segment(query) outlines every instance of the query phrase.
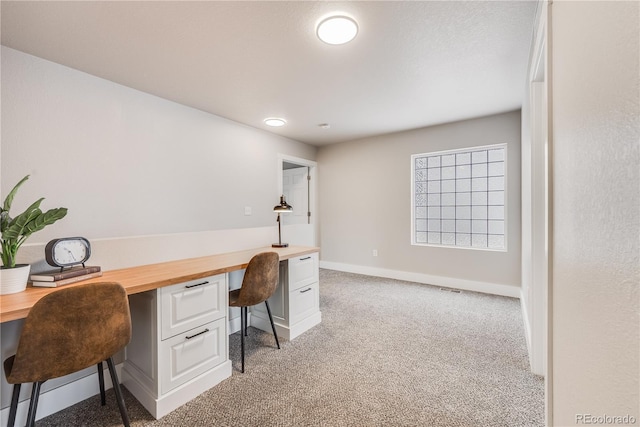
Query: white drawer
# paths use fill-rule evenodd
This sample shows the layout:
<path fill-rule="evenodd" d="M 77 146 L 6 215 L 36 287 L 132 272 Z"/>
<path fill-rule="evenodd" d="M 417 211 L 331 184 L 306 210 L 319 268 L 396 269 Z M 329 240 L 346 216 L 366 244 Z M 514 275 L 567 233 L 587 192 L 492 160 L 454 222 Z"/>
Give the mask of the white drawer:
<path fill-rule="evenodd" d="M 161 342 L 159 351 L 160 385 L 160 394 L 163 394 L 183 384 L 225 361 L 227 357 L 226 344 L 226 319 L 220 319 L 193 329 Z"/>
<path fill-rule="evenodd" d="M 225 274 L 218 275 L 195 280 L 159 289 L 161 300 L 161 339 L 163 340 L 209 322 L 225 317 L 225 313 L 228 295 Z"/>
<path fill-rule="evenodd" d="M 319 282 L 314 283 L 289 292 L 290 325 L 294 325 L 294 324 L 319 311 Z"/>
<path fill-rule="evenodd" d="M 318 282 L 319 278 L 318 252 L 290 259 L 288 261 L 289 287 L 289 291 L 292 291 L 301 287 L 309 285 L 315 282 Z"/>

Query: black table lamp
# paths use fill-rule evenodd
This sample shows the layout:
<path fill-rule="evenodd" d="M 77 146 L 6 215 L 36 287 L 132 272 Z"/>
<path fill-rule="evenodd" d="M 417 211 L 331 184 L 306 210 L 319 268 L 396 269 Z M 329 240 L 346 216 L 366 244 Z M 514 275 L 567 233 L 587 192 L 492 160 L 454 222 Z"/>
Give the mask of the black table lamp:
<path fill-rule="evenodd" d="M 277 221 L 278 223 L 278 228 L 279 242 L 272 244 L 272 247 L 280 248 L 284 247 L 288 247 L 288 243 L 282 243 L 281 238 L 281 221 L 280 217 L 281 213 L 286 212 L 292 212 L 293 209 L 292 206 L 286 203 L 284 194 L 280 198 L 280 203 L 273 208 L 273 211 L 278 213 Z"/>

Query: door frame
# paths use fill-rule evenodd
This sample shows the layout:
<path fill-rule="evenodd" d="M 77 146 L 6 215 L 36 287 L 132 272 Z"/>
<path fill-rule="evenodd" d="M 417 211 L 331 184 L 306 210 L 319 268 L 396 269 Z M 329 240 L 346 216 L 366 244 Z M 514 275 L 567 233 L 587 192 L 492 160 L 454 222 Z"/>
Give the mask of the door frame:
<path fill-rule="evenodd" d="M 553 228 L 552 216 L 553 204 L 552 144 L 551 131 L 552 98 L 550 32 L 551 11 L 549 2 L 544 1 L 537 4 L 539 9 L 528 77 L 531 132 L 530 162 L 531 168 L 531 186 L 530 190 L 531 204 L 531 221 L 529 233 L 531 248 L 531 257 L 522 261 L 529 263 L 531 270 L 529 297 L 526 302 L 530 307 L 529 331 L 530 335 L 529 353 L 532 372 L 545 377 L 545 425 L 553 425 L 552 390 L 553 373 L 552 342 L 553 315 L 552 304 L 552 250 Z"/>
<path fill-rule="evenodd" d="M 311 213 L 310 220 L 310 224 L 313 230 L 313 244 L 317 247 L 319 234 L 318 213 L 317 188 L 317 162 L 310 160 L 284 154 L 278 154 L 277 159 L 277 184 L 278 182 L 276 200 L 283 194 L 283 167 L 285 162 L 294 164 L 309 168 L 310 183 L 309 187 L 309 208 Z"/>

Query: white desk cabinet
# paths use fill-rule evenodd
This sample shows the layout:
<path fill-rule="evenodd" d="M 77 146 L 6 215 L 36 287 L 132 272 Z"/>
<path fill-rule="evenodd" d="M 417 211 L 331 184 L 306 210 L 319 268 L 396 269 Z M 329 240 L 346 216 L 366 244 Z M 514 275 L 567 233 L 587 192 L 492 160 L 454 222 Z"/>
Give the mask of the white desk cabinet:
<path fill-rule="evenodd" d="M 231 363 L 228 359 L 227 310 L 228 287 L 225 273 L 130 296 L 130 303 L 133 332 L 131 343 L 127 346 L 122 382 L 155 418 L 160 418 L 212 387 L 231 375 Z"/>
<path fill-rule="evenodd" d="M 67 286 L 78 286 L 84 283 L 117 282 L 123 286 L 130 298 L 133 337 L 126 349 L 121 378 L 124 384 L 155 418 L 160 418 L 230 376 L 232 370 L 228 355 L 228 288 L 230 273 L 242 271 L 253 256 L 264 251 L 274 251 L 279 254 L 283 271 L 279 288 L 270 303 L 276 310 L 276 323 L 281 336 L 291 339 L 321 321 L 317 300 L 318 262 L 318 247 L 290 246 L 283 249 L 266 246 L 193 258 L 148 264 L 107 271 L 100 277 Z M 3 325 L 2 354 L 17 347 L 21 322 L 11 323 L 26 317 L 35 303 L 49 293 L 56 292 L 58 288 L 28 288 L 24 292 L 0 296 L 0 321 Z M 96 392 L 84 382 L 89 379 L 70 376 L 54 381 L 57 385 L 40 395 L 50 403 L 39 408 L 38 419 L 89 397 Z M 9 411 L 9 394 L 3 393 L 0 418 L 5 419 Z M 28 400 L 19 403 L 17 420 L 26 419 Z M 261 328 L 271 332 L 269 321 L 256 317 L 261 323 Z M 10 386 L 3 380 L 2 391 L 10 390 Z"/>
<path fill-rule="evenodd" d="M 288 259 L 280 263 L 280 278 L 278 287 L 272 297 L 268 300 L 278 335 L 291 340 L 321 322 L 321 313 L 319 309 L 319 271 L 318 252 Z M 270 333 L 272 331 L 265 305 L 259 304 L 251 308 L 252 315 L 251 320 L 251 325 Z"/>

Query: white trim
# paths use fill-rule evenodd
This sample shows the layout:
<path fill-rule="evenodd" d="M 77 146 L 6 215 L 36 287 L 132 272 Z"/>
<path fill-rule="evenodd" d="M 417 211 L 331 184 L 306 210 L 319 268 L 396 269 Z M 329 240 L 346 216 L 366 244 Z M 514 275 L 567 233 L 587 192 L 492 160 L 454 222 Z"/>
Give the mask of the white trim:
<path fill-rule="evenodd" d="M 530 365 L 532 373 L 547 377 L 545 389 L 545 420 L 548 425 L 552 425 L 550 361 L 551 343 L 548 339 L 548 322 L 550 318 L 549 303 L 550 264 L 551 257 L 549 250 L 551 242 L 551 193 L 549 148 L 550 140 L 550 111 L 551 107 L 549 87 L 550 75 L 550 50 L 547 44 L 548 31 L 547 24 L 549 11 L 547 2 L 540 2 L 537 9 L 529 61 L 528 87 L 529 93 L 530 119 L 530 188 L 523 188 L 523 198 L 527 193 L 530 198 L 531 224 L 523 224 L 523 240 L 528 233 L 530 256 L 522 259 L 523 267 L 529 267 L 530 273 L 528 278 L 523 278 L 523 293 L 522 297 Z"/>
<path fill-rule="evenodd" d="M 277 154 L 277 193 L 273 199 L 277 201 L 283 192 L 283 163 L 287 162 L 309 167 L 310 185 L 309 203 L 311 215 L 310 222 L 313 232 L 311 246 L 316 246 L 318 241 L 319 232 L 318 187 L 318 173 L 317 169 L 318 162 L 284 154 Z M 304 244 L 308 244 L 306 240 Z"/>
<path fill-rule="evenodd" d="M 274 324 L 278 337 L 283 338 L 290 341 L 297 337 L 311 328 L 321 323 L 322 319 L 322 313 L 319 311 L 292 325 L 285 325 L 281 324 L 276 320 L 274 320 Z M 254 315 L 251 325 L 252 326 L 270 334 L 272 334 L 271 325 L 268 318 L 266 319 L 260 316 L 257 312 L 255 317 Z"/>
<path fill-rule="evenodd" d="M 315 183 L 317 179 L 315 175 L 315 170 L 317 167 L 317 162 L 284 154 L 278 154 L 277 159 L 277 172 L 278 192 L 275 197 L 279 198 L 283 191 L 283 163 L 286 162 L 292 163 L 312 168 L 310 172 L 312 178 L 311 183 L 313 196 L 311 202 L 312 209 L 314 209 L 316 200 Z M 312 223 L 316 222 L 314 217 L 312 215 Z"/>
<path fill-rule="evenodd" d="M 41 393 L 38 401 L 38 405 L 36 413 L 36 421 L 48 416 L 91 397 L 99 393 L 99 384 L 97 371 L 91 374 L 74 381 Z M 27 419 L 30 397 L 18 403 L 15 425 L 25 425 Z M 0 426 L 6 427 L 10 407 L 6 407 L 0 411 Z M 111 377 L 105 362 L 104 368 L 105 391 L 112 388 Z M 121 383 L 122 381 L 122 363 L 116 365 L 116 372 Z M 22 388 L 28 387 L 28 384 Z"/>
<path fill-rule="evenodd" d="M 241 330 L 241 316 L 238 316 L 233 318 L 229 318 L 228 323 L 228 335 L 231 335 Z M 247 320 L 248 326 L 253 326 L 252 323 L 251 318 L 252 320 L 252 315 L 251 311 L 248 311 L 247 316 Z"/>
<path fill-rule="evenodd" d="M 549 269 L 549 234 L 548 229 L 550 220 L 549 209 L 549 201 L 548 172 L 549 162 L 547 150 L 547 121 L 544 115 L 545 105 L 545 82 L 531 82 L 531 111 L 532 115 L 531 126 L 531 221 L 531 258 L 525 261 L 530 263 L 531 274 L 527 302 L 530 316 L 528 326 L 531 334 L 530 361 L 532 372 L 538 375 L 545 375 L 545 365 L 546 341 L 545 324 L 547 305 L 547 293 Z"/>
<path fill-rule="evenodd" d="M 496 149 L 496 147 L 502 148 L 503 145 L 505 149 L 508 144 L 506 143 L 499 143 L 491 144 L 480 146 L 472 146 L 459 148 L 455 149 L 451 149 L 429 152 L 419 153 L 411 155 L 412 160 L 416 157 L 422 157 L 427 155 L 431 156 L 434 155 L 444 155 L 462 153 L 477 151 L 481 151 L 485 150 Z"/>
<path fill-rule="evenodd" d="M 320 261 L 320 268 L 373 276 L 414 282 L 441 287 L 452 288 L 484 293 L 515 298 L 520 299 L 520 287 L 515 285 L 508 285 L 485 282 L 419 273 L 364 266 L 353 265 L 327 261 Z"/>
<path fill-rule="evenodd" d="M 199 395 L 215 386 L 232 375 L 232 362 L 229 360 L 226 361 L 191 380 L 158 397 L 139 382 L 125 369 L 121 381 L 154 418 L 159 419 L 181 406 L 187 403 Z"/>
<path fill-rule="evenodd" d="M 520 296 L 521 308 L 523 320 L 525 336 L 528 352 L 529 357 L 531 358 L 532 351 L 531 347 L 532 343 L 531 328 L 528 315 L 527 306 L 527 300 L 524 293 L 524 289 L 520 288 Z M 530 362 L 531 365 L 531 359 Z"/>
<path fill-rule="evenodd" d="M 302 166 L 316 167 L 318 162 L 314 161 L 284 154 L 278 154 L 278 159 L 292 163 L 298 164 Z"/>

